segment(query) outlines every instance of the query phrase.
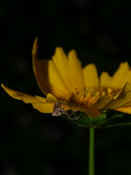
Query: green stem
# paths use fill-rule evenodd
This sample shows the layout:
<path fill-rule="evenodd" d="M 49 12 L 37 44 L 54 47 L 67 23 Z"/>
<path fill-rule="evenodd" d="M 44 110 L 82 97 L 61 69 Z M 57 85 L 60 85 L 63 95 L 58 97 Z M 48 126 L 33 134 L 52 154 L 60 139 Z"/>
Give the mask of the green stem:
<path fill-rule="evenodd" d="M 89 128 L 89 168 L 88 166 L 89 170 L 89 175 L 95 175 L 95 166 L 94 155 L 95 143 L 94 138 L 95 140 L 95 128 Z"/>

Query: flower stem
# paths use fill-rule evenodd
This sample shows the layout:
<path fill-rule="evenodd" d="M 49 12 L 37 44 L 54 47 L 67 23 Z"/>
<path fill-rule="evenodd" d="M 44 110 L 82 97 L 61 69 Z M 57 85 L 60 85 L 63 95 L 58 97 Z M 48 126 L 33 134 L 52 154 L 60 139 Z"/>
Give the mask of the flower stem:
<path fill-rule="evenodd" d="M 95 141 L 94 142 L 95 136 L 95 128 L 89 128 L 89 168 L 88 166 L 89 170 L 89 175 L 95 175 L 95 168 L 94 170 L 95 166 L 94 155 L 94 151 L 95 145 L 94 147 Z"/>

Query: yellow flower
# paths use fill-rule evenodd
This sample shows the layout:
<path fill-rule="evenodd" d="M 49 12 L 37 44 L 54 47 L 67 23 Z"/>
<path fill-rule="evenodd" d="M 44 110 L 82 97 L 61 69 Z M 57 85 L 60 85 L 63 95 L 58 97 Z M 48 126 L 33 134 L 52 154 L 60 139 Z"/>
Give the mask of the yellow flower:
<path fill-rule="evenodd" d="M 57 48 L 54 55 L 51 60 L 38 60 L 38 44 L 37 39 L 34 42 L 32 52 L 33 72 L 34 70 L 35 77 L 40 88 L 44 95 L 46 95 L 46 98 L 38 96 L 33 96 L 7 88 L 7 87 L 2 84 L 2 88 L 12 97 L 16 99 L 24 101 L 26 103 L 31 103 L 35 109 L 43 113 L 51 113 L 54 115 L 60 115 L 68 110 L 84 112 L 89 116 L 95 117 L 100 115 L 104 111 L 110 109 L 131 114 L 131 70 L 127 62 L 121 63 L 117 71 L 111 76 L 106 72 L 101 73 L 100 77 L 98 77 L 97 70 L 94 64 L 89 64 L 83 68 L 82 67 L 80 62 L 77 57 L 75 50 L 70 51 L 68 55 L 65 54 L 62 48 Z"/>

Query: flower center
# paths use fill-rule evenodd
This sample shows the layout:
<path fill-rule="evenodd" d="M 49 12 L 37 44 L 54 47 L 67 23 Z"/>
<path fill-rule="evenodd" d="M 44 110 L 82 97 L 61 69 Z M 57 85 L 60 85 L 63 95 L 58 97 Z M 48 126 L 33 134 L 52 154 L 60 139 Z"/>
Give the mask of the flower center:
<path fill-rule="evenodd" d="M 77 93 L 79 94 L 74 95 L 73 102 L 74 100 L 74 103 L 82 105 L 80 104 L 83 104 L 89 107 L 95 104 L 102 99 L 107 98 L 114 100 L 118 98 L 120 95 L 122 91 L 122 89 L 116 89 L 109 87 L 108 88 L 104 87 L 97 88 L 93 87 L 95 88 L 85 88 L 83 91 L 79 92 Z"/>
<path fill-rule="evenodd" d="M 95 114 L 99 113 L 99 110 L 97 109 L 101 109 L 107 105 L 113 100 L 116 100 L 120 95 L 122 91 L 122 89 L 118 89 L 101 87 L 102 88 L 94 88 L 88 89 L 90 88 L 83 90 L 85 91 L 80 92 L 79 91 L 77 95 L 73 95 L 70 99 L 69 101 L 61 100 L 59 98 L 59 101 L 55 103 L 54 109 L 52 115 L 54 116 L 69 115 L 68 111 L 73 110 L 74 112 L 79 111 L 83 111 L 81 112 L 87 111 L 91 113 L 92 115 Z"/>

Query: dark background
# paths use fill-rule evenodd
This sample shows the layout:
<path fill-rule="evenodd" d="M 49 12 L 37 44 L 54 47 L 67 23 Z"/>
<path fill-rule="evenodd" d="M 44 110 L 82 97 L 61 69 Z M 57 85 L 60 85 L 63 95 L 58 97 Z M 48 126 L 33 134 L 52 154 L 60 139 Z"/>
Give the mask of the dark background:
<path fill-rule="evenodd" d="M 36 83 L 32 69 L 31 50 L 34 39 L 37 35 L 39 39 L 39 54 L 40 58 L 51 58 L 57 45 L 63 47 L 66 53 L 72 49 L 76 49 L 78 55 L 81 60 L 83 65 L 92 62 L 97 65 L 99 72 L 104 71 L 108 71 L 112 74 L 118 66 L 121 61 L 127 61 L 131 64 L 131 24 L 130 20 L 131 14 L 131 9 L 129 1 L 115 0 L 72 0 L 68 1 L 64 0 L 53 0 L 30 2 L 18 1 L 14 0 L 10 1 L 0 1 L 0 81 L 11 88 L 35 95 L 42 95 Z M 3 175 L 40 175 L 78 174 L 83 175 L 88 175 L 88 129 L 78 128 L 61 118 L 54 118 L 49 115 L 42 114 L 35 110 L 30 105 L 11 99 L 1 88 L 0 93 L 0 174 Z M 96 174 L 116 175 L 131 174 L 131 170 L 130 166 L 131 160 L 131 127 L 120 128 L 102 129 L 96 129 L 96 143 L 95 147 L 96 159 Z"/>

